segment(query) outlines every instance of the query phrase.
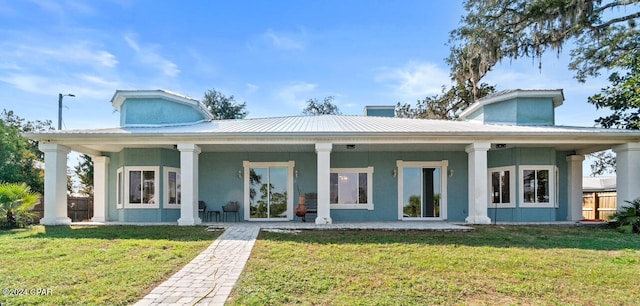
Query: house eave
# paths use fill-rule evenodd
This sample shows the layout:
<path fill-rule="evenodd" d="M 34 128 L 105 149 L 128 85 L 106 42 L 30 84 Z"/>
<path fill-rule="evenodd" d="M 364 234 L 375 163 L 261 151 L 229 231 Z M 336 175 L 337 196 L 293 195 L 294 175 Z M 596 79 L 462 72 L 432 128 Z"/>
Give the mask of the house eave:
<path fill-rule="evenodd" d="M 614 144 L 630 142 L 640 142 L 640 137 L 639 133 L 604 132 L 559 132 L 555 133 L 531 132 L 492 132 L 448 132 L 384 133 L 380 132 L 372 133 L 298 132 L 264 133 L 251 133 L 247 132 L 231 133 L 89 133 L 22 133 L 24 137 L 40 141 L 89 143 L 98 142 L 128 143 L 132 142 L 169 143 L 181 142 L 214 143 L 226 142 L 233 143 L 249 139 L 258 143 L 269 143 L 275 140 L 284 140 L 296 142 L 301 139 L 324 140 L 330 140 L 334 142 L 340 142 L 344 139 L 351 141 L 359 138 L 358 142 L 363 143 L 383 141 L 387 143 L 398 143 L 420 141 L 426 141 L 436 143 L 465 143 L 483 141 L 514 143 L 591 143 Z"/>

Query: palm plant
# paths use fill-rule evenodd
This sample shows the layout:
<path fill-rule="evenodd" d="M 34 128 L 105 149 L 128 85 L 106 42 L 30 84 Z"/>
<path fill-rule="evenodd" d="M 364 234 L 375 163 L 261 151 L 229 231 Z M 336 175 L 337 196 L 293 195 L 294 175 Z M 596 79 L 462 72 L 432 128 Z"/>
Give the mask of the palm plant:
<path fill-rule="evenodd" d="M 611 216 L 611 220 L 614 225 L 619 229 L 623 231 L 628 232 L 631 228 L 631 232 L 638 234 L 640 233 L 640 198 L 638 198 L 633 201 L 624 201 L 630 205 L 624 207 L 613 215 Z"/>
<path fill-rule="evenodd" d="M 39 195 L 31 191 L 30 187 L 23 183 L 0 183 L 0 221 L 4 215 L 5 219 L 4 221 L 8 226 L 13 227 L 23 226 L 33 221 L 36 215 L 32 210 L 34 206 L 38 204 L 39 200 Z"/>

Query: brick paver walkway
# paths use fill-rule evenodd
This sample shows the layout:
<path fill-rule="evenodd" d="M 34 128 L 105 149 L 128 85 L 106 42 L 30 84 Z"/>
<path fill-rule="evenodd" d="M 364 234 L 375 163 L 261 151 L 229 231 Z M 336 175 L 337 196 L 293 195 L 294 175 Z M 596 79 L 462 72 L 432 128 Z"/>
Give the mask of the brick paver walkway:
<path fill-rule="evenodd" d="M 243 224 L 241 225 L 228 227 L 223 234 L 204 251 L 195 258 L 182 269 L 157 287 L 135 305 L 223 305 L 245 266 L 261 227 Z"/>

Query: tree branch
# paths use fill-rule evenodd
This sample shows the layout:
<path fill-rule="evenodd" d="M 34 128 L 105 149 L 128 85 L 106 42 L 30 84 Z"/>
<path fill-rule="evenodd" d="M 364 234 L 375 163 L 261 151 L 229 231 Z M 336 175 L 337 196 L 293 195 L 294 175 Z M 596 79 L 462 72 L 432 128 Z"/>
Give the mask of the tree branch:
<path fill-rule="evenodd" d="M 630 1 L 615 1 L 607 4 L 603 6 L 596 9 L 594 9 L 594 13 L 599 14 L 603 11 L 607 9 L 619 6 L 624 6 L 640 2 L 640 1 L 636 0 L 632 0 Z"/>
<path fill-rule="evenodd" d="M 637 12 L 637 13 L 612 19 L 605 23 L 595 26 L 590 26 L 589 29 L 597 31 L 606 28 L 615 23 L 617 23 L 633 19 L 640 18 L 640 12 Z"/>

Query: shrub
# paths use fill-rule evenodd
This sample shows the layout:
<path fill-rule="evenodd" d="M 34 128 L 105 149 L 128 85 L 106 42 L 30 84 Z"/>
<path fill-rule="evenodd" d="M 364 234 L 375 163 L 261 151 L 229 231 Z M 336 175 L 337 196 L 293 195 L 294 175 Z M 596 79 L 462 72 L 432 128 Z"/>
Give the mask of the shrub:
<path fill-rule="evenodd" d="M 611 216 L 611 221 L 613 225 L 621 231 L 625 232 L 629 232 L 637 234 L 640 234 L 640 198 L 638 198 L 633 201 L 624 201 L 627 203 L 632 204 L 624 207 L 617 212 Z"/>
<path fill-rule="evenodd" d="M 31 211 L 36 204 L 37 206 L 39 199 L 39 195 L 31 191 L 30 187 L 23 183 L 0 183 L 0 222 L 6 227 L 20 227 L 32 223 L 36 215 L 36 214 Z"/>

